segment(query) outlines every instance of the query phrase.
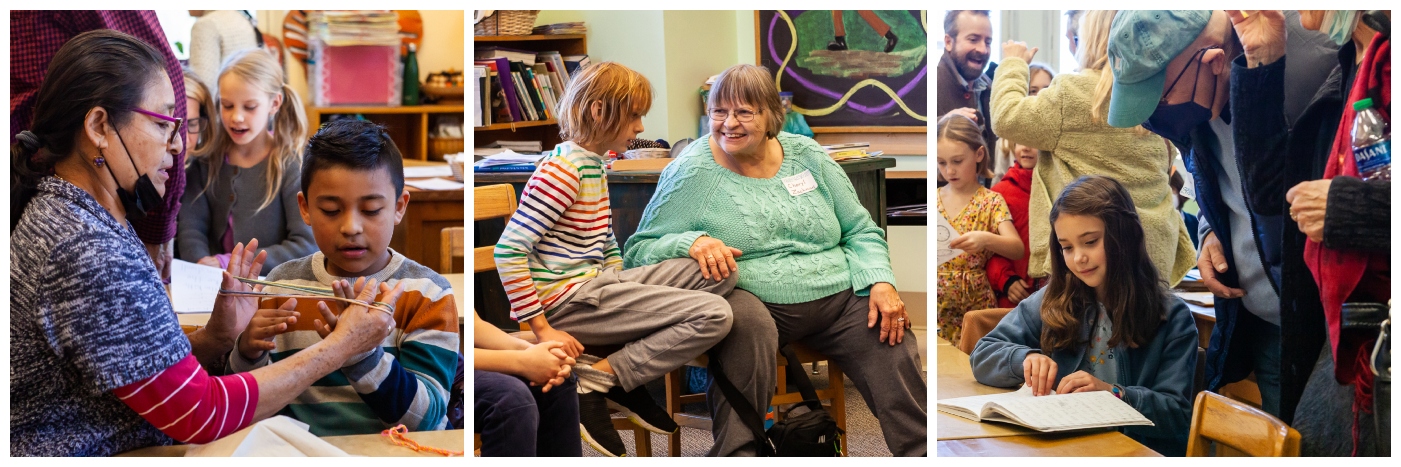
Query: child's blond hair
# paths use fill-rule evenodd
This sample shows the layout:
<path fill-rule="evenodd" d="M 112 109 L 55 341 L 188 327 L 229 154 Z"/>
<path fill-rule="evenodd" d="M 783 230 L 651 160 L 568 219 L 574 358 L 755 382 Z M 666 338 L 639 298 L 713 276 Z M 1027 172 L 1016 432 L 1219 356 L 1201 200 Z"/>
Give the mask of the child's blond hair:
<path fill-rule="evenodd" d="M 196 101 L 202 118 L 204 118 L 204 123 L 201 127 L 195 140 L 187 142 L 189 154 L 196 154 L 208 146 L 212 138 L 212 123 L 217 121 L 213 101 L 213 97 L 209 89 L 191 69 L 184 68 L 185 97 Z M 187 158 L 187 165 L 194 158 Z"/>
<path fill-rule="evenodd" d="M 307 123 L 299 96 L 285 81 L 282 69 L 272 55 L 260 49 L 249 49 L 234 54 L 224 62 L 217 79 L 231 74 L 238 77 L 248 84 L 272 95 L 282 94 L 283 98 L 281 106 L 271 123 L 273 138 L 265 190 L 259 203 L 258 210 L 265 208 L 275 200 L 283 182 L 283 177 L 290 164 L 300 164 L 301 152 L 307 140 Z M 221 113 L 216 112 L 210 118 L 210 126 L 219 129 L 214 131 L 210 143 L 197 152 L 196 157 L 205 157 L 209 167 L 209 174 L 205 184 L 206 191 L 218 178 L 223 156 L 234 144 L 232 140 L 219 121 Z"/>
<path fill-rule="evenodd" d="M 585 67 L 572 77 L 558 106 L 558 117 L 560 136 L 565 140 L 585 145 L 596 144 L 607 140 L 625 130 L 622 126 L 634 113 L 645 114 L 649 111 L 652 100 L 652 88 L 647 78 L 634 70 L 615 62 L 602 62 Z M 594 120 L 591 108 L 595 102 L 601 105 L 601 119 Z"/>

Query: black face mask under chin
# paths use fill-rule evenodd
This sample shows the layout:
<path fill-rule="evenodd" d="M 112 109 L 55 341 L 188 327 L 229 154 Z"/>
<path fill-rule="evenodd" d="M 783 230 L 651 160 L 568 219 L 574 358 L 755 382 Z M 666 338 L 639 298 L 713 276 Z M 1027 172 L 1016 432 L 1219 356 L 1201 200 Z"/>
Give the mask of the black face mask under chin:
<path fill-rule="evenodd" d="M 156 208 L 162 202 L 162 197 L 149 177 L 149 174 L 140 174 L 139 170 L 136 165 L 119 132 L 115 132 L 134 169 L 139 176 L 134 185 L 135 193 L 134 195 L 121 186 L 121 182 L 112 170 L 110 161 L 105 165 L 117 185 L 117 195 L 125 210 L 127 220 L 131 222 L 139 221 L 145 218 L 149 210 Z"/>
<path fill-rule="evenodd" d="M 1195 102 L 1197 80 L 1193 82 L 1192 100 L 1182 103 L 1168 105 L 1162 100 L 1152 115 L 1142 124 L 1144 128 L 1167 139 L 1180 146 L 1189 146 L 1191 130 L 1212 119 L 1211 109 Z M 1198 75 L 1202 64 L 1197 55 L 1203 55 L 1213 47 L 1201 49 L 1192 59 L 1197 62 L 1197 71 Z M 1165 95 L 1169 94 L 1189 68 L 1185 67 L 1174 80 Z"/>

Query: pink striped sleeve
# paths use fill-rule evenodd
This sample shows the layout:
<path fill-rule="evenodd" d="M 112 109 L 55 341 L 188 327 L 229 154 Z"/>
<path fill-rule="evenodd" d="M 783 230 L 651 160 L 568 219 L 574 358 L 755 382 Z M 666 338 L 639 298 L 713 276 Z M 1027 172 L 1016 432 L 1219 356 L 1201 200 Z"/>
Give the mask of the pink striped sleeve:
<path fill-rule="evenodd" d="M 252 423 L 258 396 L 256 380 L 247 372 L 221 377 L 210 377 L 191 354 L 187 354 L 183 359 L 153 376 L 116 389 L 111 392 L 147 421 L 172 438 L 183 443 L 204 444 L 226 436 Z"/>

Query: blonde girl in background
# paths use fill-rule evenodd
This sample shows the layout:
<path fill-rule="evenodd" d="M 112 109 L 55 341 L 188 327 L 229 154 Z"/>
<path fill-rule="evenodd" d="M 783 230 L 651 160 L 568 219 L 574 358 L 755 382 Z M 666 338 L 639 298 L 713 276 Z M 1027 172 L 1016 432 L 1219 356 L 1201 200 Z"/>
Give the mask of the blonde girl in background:
<path fill-rule="evenodd" d="M 188 151 L 193 154 L 207 147 L 212 137 L 213 130 L 210 126 L 210 122 L 214 121 L 213 115 L 214 111 L 213 95 L 207 86 L 194 73 L 190 68 L 186 67 L 184 71 L 184 76 L 187 117 L 183 128 L 188 132 L 187 139 Z"/>
<path fill-rule="evenodd" d="M 249 49 L 230 57 L 219 72 L 216 97 L 217 124 L 211 124 L 211 140 L 191 157 L 187 165 L 187 184 L 179 219 L 179 251 L 181 259 L 215 267 L 224 267 L 235 244 L 258 239 L 268 254 L 262 275 L 284 262 L 311 254 L 317 250 L 310 229 L 300 218 L 296 197 L 299 190 L 302 149 L 306 142 L 307 126 L 301 102 L 296 92 L 285 84 L 282 70 L 273 57 L 263 50 Z"/>
<path fill-rule="evenodd" d="M 948 247 L 965 251 L 949 261 L 939 265 L 937 280 L 939 333 L 957 347 L 960 341 L 963 315 L 968 311 L 995 307 L 996 299 L 986 272 L 986 262 L 994 253 L 1015 260 L 1023 257 L 1023 246 L 1008 208 L 1002 196 L 982 186 L 978 179 L 991 177 L 989 154 L 978 127 L 973 121 L 957 113 L 950 113 L 938 121 L 937 161 L 939 173 L 948 183 L 938 190 L 937 210 L 961 235 L 951 240 Z"/>

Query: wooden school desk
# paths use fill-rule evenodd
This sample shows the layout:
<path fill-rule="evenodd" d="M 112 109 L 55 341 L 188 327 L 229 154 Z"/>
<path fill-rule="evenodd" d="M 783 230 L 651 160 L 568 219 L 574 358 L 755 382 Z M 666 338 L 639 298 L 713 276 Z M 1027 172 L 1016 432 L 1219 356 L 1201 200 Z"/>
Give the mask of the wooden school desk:
<path fill-rule="evenodd" d="M 936 432 L 938 456 L 1159 456 L 1155 452 L 1119 432 L 1111 431 L 1081 431 L 1049 434 L 1014 425 L 998 423 L 982 423 L 936 411 Z M 973 377 L 968 357 L 946 340 L 939 337 L 936 344 L 938 398 L 942 399 L 1009 392 L 1013 389 L 997 388 L 978 383 Z"/>
<path fill-rule="evenodd" d="M 619 247 L 623 248 L 640 223 L 642 212 L 654 194 L 660 176 L 659 172 L 646 172 L 608 173 L 608 179 L 613 228 Z M 887 226 L 886 169 L 896 166 L 893 158 L 879 157 L 839 162 L 851 181 L 861 203 L 868 211 L 875 222 L 884 230 Z M 517 326 L 509 317 L 509 305 L 499 278 L 493 270 L 475 275 L 474 283 L 476 288 L 475 308 L 485 321 L 506 329 Z M 508 183 L 514 186 L 518 196 L 532 173 L 473 173 L 474 186 Z M 497 220 L 474 223 L 474 247 L 494 245 L 504 230 L 505 222 Z"/>
<path fill-rule="evenodd" d="M 441 232 L 444 227 L 465 227 L 465 188 L 452 190 L 423 190 L 406 185 L 405 190 L 410 193 L 410 201 L 403 220 L 395 228 L 390 247 L 411 259 L 436 271 L 440 264 Z M 404 159 L 404 167 L 425 166 L 437 166 L 446 167 L 446 163 Z"/>
<path fill-rule="evenodd" d="M 394 445 L 385 437 L 379 434 L 363 434 L 359 435 L 329 436 L 320 438 L 353 456 L 384 457 L 443 457 L 437 454 L 426 452 L 416 452 L 408 448 Z M 405 436 L 424 446 L 456 451 L 464 451 L 465 437 L 465 430 L 443 430 L 410 432 Z M 121 453 L 116 457 L 183 457 L 189 447 L 185 445 L 150 447 Z"/>

